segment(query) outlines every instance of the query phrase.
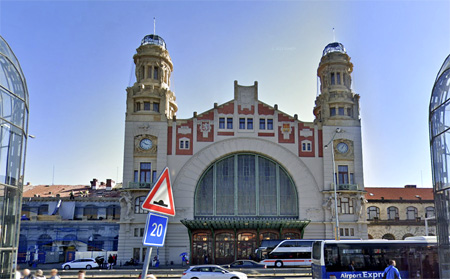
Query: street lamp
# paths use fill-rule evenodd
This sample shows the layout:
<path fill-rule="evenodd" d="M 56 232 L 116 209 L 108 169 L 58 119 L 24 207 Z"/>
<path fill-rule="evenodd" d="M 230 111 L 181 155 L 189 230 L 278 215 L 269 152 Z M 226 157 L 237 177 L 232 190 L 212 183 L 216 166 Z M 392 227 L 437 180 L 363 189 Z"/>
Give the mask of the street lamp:
<path fill-rule="evenodd" d="M 331 139 L 323 148 L 327 149 L 331 142 L 331 148 L 332 162 L 333 172 L 334 192 L 335 213 L 335 240 L 340 240 L 339 223 L 338 213 L 337 198 L 337 184 L 336 171 L 334 155 L 334 145 L 333 141 L 337 133 L 341 133 L 342 129 L 337 127 Z"/>

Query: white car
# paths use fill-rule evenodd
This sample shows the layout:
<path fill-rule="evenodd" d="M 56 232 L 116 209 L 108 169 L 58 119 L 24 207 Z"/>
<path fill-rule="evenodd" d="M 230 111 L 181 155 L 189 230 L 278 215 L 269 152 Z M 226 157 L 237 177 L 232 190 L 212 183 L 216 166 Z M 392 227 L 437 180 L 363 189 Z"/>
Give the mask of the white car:
<path fill-rule="evenodd" d="M 99 267 L 95 259 L 89 258 L 83 258 L 85 259 L 80 259 L 64 263 L 62 266 L 62 268 L 67 270 L 72 269 L 88 269 L 97 268 Z"/>
<path fill-rule="evenodd" d="M 181 279 L 217 279 L 247 279 L 247 275 L 243 273 L 239 272 L 229 271 L 219 266 L 215 265 L 202 265 L 198 266 L 193 266 L 184 272 Z"/>

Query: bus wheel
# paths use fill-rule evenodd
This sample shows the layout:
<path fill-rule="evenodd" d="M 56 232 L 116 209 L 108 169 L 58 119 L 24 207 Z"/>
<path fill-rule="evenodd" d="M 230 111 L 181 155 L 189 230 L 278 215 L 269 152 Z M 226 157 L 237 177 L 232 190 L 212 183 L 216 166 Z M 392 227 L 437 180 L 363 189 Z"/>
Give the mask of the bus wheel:
<path fill-rule="evenodd" d="M 275 264 L 276 267 L 279 268 L 283 267 L 283 262 L 281 261 L 276 261 Z"/>

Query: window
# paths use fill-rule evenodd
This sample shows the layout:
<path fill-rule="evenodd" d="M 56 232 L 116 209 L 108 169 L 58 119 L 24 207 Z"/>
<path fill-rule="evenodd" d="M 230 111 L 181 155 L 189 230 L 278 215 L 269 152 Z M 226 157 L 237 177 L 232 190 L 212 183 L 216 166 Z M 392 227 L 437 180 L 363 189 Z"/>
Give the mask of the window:
<path fill-rule="evenodd" d="M 310 152 L 312 150 L 311 146 L 311 142 L 309 141 L 305 141 L 307 140 L 303 141 L 302 142 L 302 151 L 305 152 Z"/>
<path fill-rule="evenodd" d="M 267 119 L 267 130 L 273 130 L 273 119 Z"/>
<path fill-rule="evenodd" d="M 374 206 L 370 206 L 369 208 L 368 206 L 367 212 L 368 216 L 368 220 L 372 220 L 376 218 L 380 219 L 379 218 L 380 214 L 380 209 L 378 207 Z"/>
<path fill-rule="evenodd" d="M 340 115 L 344 115 L 344 111 L 345 113 L 344 108 L 345 107 L 339 107 L 338 110 L 338 114 Z"/>
<path fill-rule="evenodd" d="M 149 66 L 147 69 L 147 78 L 152 78 L 152 66 Z"/>
<path fill-rule="evenodd" d="M 418 216 L 418 212 L 416 207 L 410 206 L 411 207 L 407 207 L 406 218 L 408 220 L 415 220 Z"/>
<path fill-rule="evenodd" d="M 146 67 L 142 66 L 139 74 L 140 75 L 140 79 L 144 79 L 145 68 Z"/>
<path fill-rule="evenodd" d="M 334 85 L 335 83 L 335 74 L 333 73 L 331 73 L 331 84 Z"/>
<path fill-rule="evenodd" d="M 144 235 L 145 228 L 134 228 L 134 236 L 137 237 L 143 237 Z"/>
<path fill-rule="evenodd" d="M 399 218 L 398 208 L 392 206 L 387 208 L 388 220 L 398 220 Z"/>
<path fill-rule="evenodd" d="M 158 79 L 158 74 L 159 68 L 158 67 L 154 67 L 153 76 L 154 79 Z"/>
<path fill-rule="evenodd" d="M 191 148 L 189 146 L 189 140 L 187 139 L 181 139 L 179 143 L 180 143 L 179 145 L 180 149 L 187 149 Z"/>
<path fill-rule="evenodd" d="M 227 118 L 227 129 L 233 129 L 233 118 Z"/>
<path fill-rule="evenodd" d="M 42 205 L 40 205 L 38 209 L 38 215 L 48 215 L 48 205 L 46 204 Z"/>
<path fill-rule="evenodd" d="M 249 130 L 253 130 L 253 118 L 247 118 L 247 129 Z"/>
<path fill-rule="evenodd" d="M 342 197 L 338 199 L 338 209 L 339 213 L 344 214 L 352 214 L 354 213 L 353 204 L 353 200 L 347 197 Z"/>
<path fill-rule="evenodd" d="M 135 105 L 135 111 L 140 111 L 141 109 L 141 103 L 140 102 L 136 102 Z"/>
<path fill-rule="evenodd" d="M 337 84 L 341 84 L 341 74 L 340 73 L 336 73 L 336 76 Z"/>
<path fill-rule="evenodd" d="M 153 103 L 153 111 L 155 112 L 159 112 L 160 111 L 159 104 L 160 103 Z"/>
<path fill-rule="evenodd" d="M 135 213 L 138 214 L 143 214 L 147 213 L 147 211 L 142 209 L 141 207 L 146 198 L 146 196 L 140 196 L 135 199 Z"/>
<path fill-rule="evenodd" d="M 426 209 L 425 217 L 428 218 L 433 217 L 435 216 L 435 212 L 434 207 L 426 207 L 425 211 Z"/>
<path fill-rule="evenodd" d="M 151 163 L 140 163 L 140 182 L 143 183 L 150 183 L 151 181 Z"/>
<path fill-rule="evenodd" d="M 340 228 L 340 235 L 343 236 L 354 236 L 354 228 Z"/>
<path fill-rule="evenodd" d="M 97 219 L 98 210 L 96 206 L 92 205 L 88 205 L 84 208 L 83 215 L 84 216 L 88 217 L 86 218 L 91 220 L 93 219 Z"/>
<path fill-rule="evenodd" d="M 336 114 L 336 108 L 332 107 L 331 109 L 330 107 L 330 116 L 335 116 Z"/>
<path fill-rule="evenodd" d="M 225 129 L 225 118 L 221 117 L 220 119 L 219 117 L 219 129 Z"/>
<path fill-rule="evenodd" d="M 353 117 L 352 108 L 347 108 L 347 114 L 349 117 Z"/>
<path fill-rule="evenodd" d="M 115 205 L 110 205 L 112 206 L 108 206 L 106 210 L 106 218 L 108 219 L 112 219 L 116 220 L 120 219 L 120 207 Z"/>
<path fill-rule="evenodd" d="M 265 130 L 266 128 L 266 120 L 262 118 L 261 117 L 260 122 L 259 129 L 261 130 Z"/>
<path fill-rule="evenodd" d="M 245 129 L 245 118 L 240 118 L 239 121 L 239 129 Z"/>
<path fill-rule="evenodd" d="M 144 102 L 144 110 L 145 110 L 149 111 L 150 109 L 150 102 Z"/>
<path fill-rule="evenodd" d="M 157 179 L 157 172 L 155 169 L 152 173 L 152 182 L 155 183 Z"/>
<path fill-rule="evenodd" d="M 338 168 L 338 184 L 349 184 L 348 166 L 344 165 L 339 165 Z"/>
<path fill-rule="evenodd" d="M 140 171 L 136 170 L 134 172 L 134 182 L 139 182 L 139 172 Z"/>
<path fill-rule="evenodd" d="M 29 220 L 30 216 L 30 207 L 27 205 L 23 204 L 22 207 L 22 213 L 21 211 L 22 216 L 25 215 Z"/>
<path fill-rule="evenodd" d="M 350 173 L 350 184 L 355 184 L 354 177 L 354 173 Z"/>

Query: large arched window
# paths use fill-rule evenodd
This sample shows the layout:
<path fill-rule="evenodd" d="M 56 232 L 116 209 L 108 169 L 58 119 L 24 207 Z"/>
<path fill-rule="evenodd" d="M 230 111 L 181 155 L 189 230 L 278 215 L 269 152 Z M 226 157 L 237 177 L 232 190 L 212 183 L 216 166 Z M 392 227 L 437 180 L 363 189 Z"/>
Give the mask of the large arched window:
<path fill-rule="evenodd" d="M 409 220 L 415 220 L 418 216 L 418 211 L 416 207 L 410 206 L 408 208 L 407 206 L 406 219 Z"/>
<path fill-rule="evenodd" d="M 375 218 L 379 219 L 380 215 L 380 209 L 378 207 L 374 206 L 371 206 L 367 208 L 368 220 L 374 220 Z"/>
<path fill-rule="evenodd" d="M 397 220 L 399 219 L 399 215 L 398 208 L 393 206 L 389 207 L 387 209 L 388 220 Z"/>
<path fill-rule="evenodd" d="M 434 217 L 435 215 L 435 211 L 434 207 L 430 206 L 432 207 L 426 207 L 425 212 L 426 210 L 425 217 L 427 218 Z"/>
<path fill-rule="evenodd" d="M 298 217 L 298 207 L 297 192 L 294 183 L 283 167 L 276 162 L 260 155 L 252 154 L 235 154 L 219 160 L 214 163 L 205 171 L 197 185 L 195 196 L 195 217 L 218 216 L 261 216 Z"/>

